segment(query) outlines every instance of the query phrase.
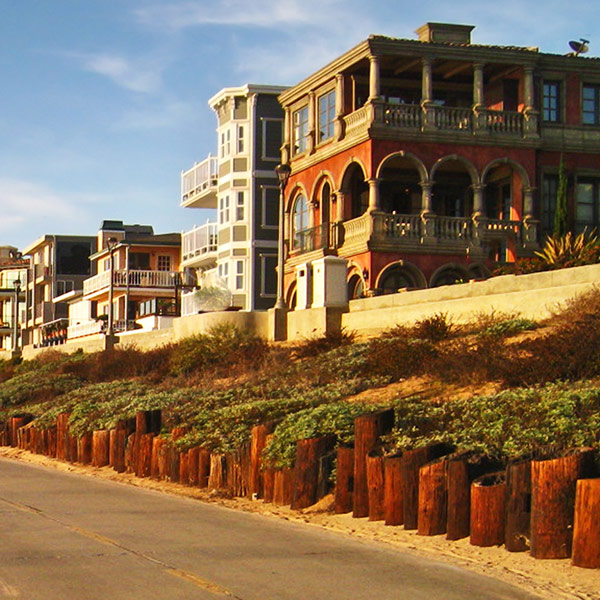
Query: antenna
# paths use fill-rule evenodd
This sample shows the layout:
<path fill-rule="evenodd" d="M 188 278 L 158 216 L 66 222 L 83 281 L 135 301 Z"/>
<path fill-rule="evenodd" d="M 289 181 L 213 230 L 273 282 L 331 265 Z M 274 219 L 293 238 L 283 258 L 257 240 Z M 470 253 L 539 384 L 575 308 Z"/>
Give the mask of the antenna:
<path fill-rule="evenodd" d="M 569 45 L 574 52 L 574 56 L 579 56 L 577 55 L 585 53 L 588 51 L 589 47 L 588 48 L 589 41 L 582 38 L 580 38 L 580 41 L 569 41 Z"/>

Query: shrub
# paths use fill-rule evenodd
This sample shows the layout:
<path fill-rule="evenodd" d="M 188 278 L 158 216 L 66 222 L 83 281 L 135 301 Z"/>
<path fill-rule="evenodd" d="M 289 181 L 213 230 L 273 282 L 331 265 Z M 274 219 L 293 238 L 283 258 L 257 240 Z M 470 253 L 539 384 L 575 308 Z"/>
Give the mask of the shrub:
<path fill-rule="evenodd" d="M 551 236 L 547 238 L 543 248 L 534 253 L 551 269 L 570 267 L 588 264 L 590 260 L 593 262 L 598 262 L 599 246 L 598 238 L 594 232 L 588 233 L 585 231 L 575 236 L 570 231 L 561 236 Z"/>
<path fill-rule="evenodd" d="M 355 341 L 356 335 L 354 331 L 348 331 L 342 327 L 339 331 L 327 332 L 325 335 L 307 339 L 300 343 L 294 346 L 293 353 L 296 358 L 304 358 L 317 355 L 339 347 L 351 344 Z"/>

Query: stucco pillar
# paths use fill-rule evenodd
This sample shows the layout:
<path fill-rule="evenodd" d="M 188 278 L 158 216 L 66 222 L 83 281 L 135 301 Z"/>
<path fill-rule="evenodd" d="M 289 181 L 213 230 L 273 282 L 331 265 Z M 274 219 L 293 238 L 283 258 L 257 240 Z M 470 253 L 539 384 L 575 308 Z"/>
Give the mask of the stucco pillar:
<path fill-rule="evenodd" d="M 483 69 L 484 65 L 480 63 L 475 63 L 473 66 L 473 102 L 474 108 L 482 108 L 484 105 L 484 88 Z"/>
<path fill-rule="evenodd" d="M 308 126 L 307 149 L 308 154 L 314 152 L 316 135 L 316 127 L 315 125 L 316 121 L 315 94 L 313 90 L 308 93 Z"/>
<path fill-rule="evenodd" d="M 369 100 L 371 101 L 380 99 L 380 60 L 378 56 L 373 55 L 369 57 L 370 64 L 369 79 Z"/>
<path fill-rule="evenodd" d="M 335 202 L 336 209 L 335 220 L 339 222 L 344 221 L 345 197 L 344 191 L 338 190 L 335 192 L 336 204 Z"/>
<path fill-rule="evenodd" d="M 343 74 L 339 73 L 336 76 L 335 103 L 335 110 L 336 116 L 334 126 L 334 138 L 338 141 L 344 138 L 344 96 L 345 92 L 344 83 L 344 78 Z"/>
<path fill-rule="evenodd" d="M 422 81 L 421 104 L 424 115 L 423 116 L 423 130 L 431 130 L 436 128 L 435 123 L 435 116 L 433 102 L 432 75 L 432 59 L 424 57 L 422 60 Z"/>
<path fill-rule="evenodd" d="M 370 213 L 375 212 L 380 210 L 380 203 L 379 184 L 380 180 L 376 178 L 371 178 L 368 180 L 369 188 L 369 203 L 368 212 Z"/>
<path fill-rule="evenodd" d="M 475 184 L 471 186 L 473 191 L 473 217 L 485 217 L 484 204 L 484 194 L 485 184 Z"/>
<path fill-rule="evenodd" d="M 533 71 L 533 67 L 524 67 L 524 98 L 525 110 L 529 110 L 534 108 L 534 92 Z"/>
<path fill-rule="evenodd" d="M 533 198 L 534 188 L 530 187 L 523 187 L 523 212 L 525 218 L 533 218 Z"/>
<path fill-rule="evenodd" d="M 433 214 L 432 207 L 432 202 L 431 195 L 433 184 L 429 182 L 420 182 L 420 184 L 422 191 L 421 214 Z"/>

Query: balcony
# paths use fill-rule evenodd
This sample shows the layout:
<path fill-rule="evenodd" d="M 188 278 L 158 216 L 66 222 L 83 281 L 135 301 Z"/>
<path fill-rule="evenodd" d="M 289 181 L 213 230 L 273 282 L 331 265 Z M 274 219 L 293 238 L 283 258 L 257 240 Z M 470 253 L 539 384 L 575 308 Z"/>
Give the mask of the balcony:
<path fill-rule="evenodd" d="M 375 135 L 389 136 L 392 131 L 401 131 L 405 134 L 412 132 L 419 135 L 419 140 L 423 140 L 423 134 L 440 135 L 452 134 L 454 141 L 456 135 L 489 137 L 497 141 L 503 139 L 512 140 L 538 136 L 537 114 L 497 110 L 442 106 L 433 104 L 423 106 L 416 104 L 395 104 L 379 102 L 364 106 L 344 117 L 346 138 L 362 135 L 367 129 L 372 128 Z"/>
<path fill-rule="evenodd" d="M 217 223 L 207 223 L 182 234 L 182 267 L 205 267 L 216 261 L 217 243 Z"/>
<path fill-rule="evenodd" d="M 293 265 L 308 260 L 306 255 L 320 248 L 328 248 L 328 252 L 336 252 L 340 256 L 347 257 L 368 251 L 446 254 L 485 253 L 485 248 L 491 244 L 509 242 L 514 245 L 517 250 L 534 246 L 537 235 L 535 221 L 526 222 L 481 218 L 429 215 L 425 216 L 417 215 L 389 214 L 381 212 L 362 216 L 333 226 L 325 224 L 298 232 L 287 264 Z"/>
<path fill-rule="evenodd" d="M 12 335 L 13 333 L 13 326 L 11 322 L 5 321 L 0 320 L 0 337 L 7 337 Z"/>
<path fill-rule="evenodd" d="M 113 285 L 115 290 L 121 291 L 128 289 L 172 289 L 181 283 L 181 276 L 180 272 L 166 271 L 136 270 L 117 270 L 113 272 Z M 108 291 L 110 286 L 110 271 L 106 271 L 90 278 L 86 279 L 83 284 L 84 297 Z"/>
<path fill-rule="evenodd" d="M 181 173 L 181 206 L 192 208 L 217 208 L 218 158 L 210 156 L 202 162 L 195 164 L 190 170 Z"/>

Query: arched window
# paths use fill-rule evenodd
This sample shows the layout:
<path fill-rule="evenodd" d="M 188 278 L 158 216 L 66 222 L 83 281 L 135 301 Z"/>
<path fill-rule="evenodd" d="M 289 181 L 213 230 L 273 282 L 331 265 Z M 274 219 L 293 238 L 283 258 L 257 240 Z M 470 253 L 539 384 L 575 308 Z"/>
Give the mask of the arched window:
<path fill-rule="evenodd" d="M 295 200 L 292 216 L 292 243 L 294 249 L 303 249 L 304 245 L 304 237 L 303 232 L 309 228 L 309 207 L 306 197 L 301 193 Z"/>
<path fill-rule="evenodd" d="M 358 274 L 354 274 L 350 279 L 347 284 L 348 288 L 348 298 L 353 299 L 362 298 L 364 294 L 364 282 L 362 278 Z"/>

